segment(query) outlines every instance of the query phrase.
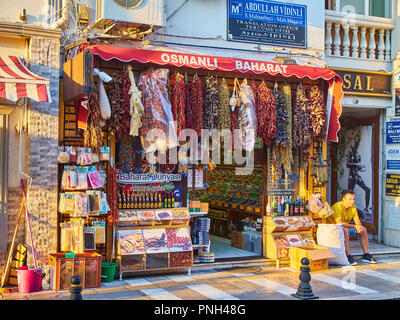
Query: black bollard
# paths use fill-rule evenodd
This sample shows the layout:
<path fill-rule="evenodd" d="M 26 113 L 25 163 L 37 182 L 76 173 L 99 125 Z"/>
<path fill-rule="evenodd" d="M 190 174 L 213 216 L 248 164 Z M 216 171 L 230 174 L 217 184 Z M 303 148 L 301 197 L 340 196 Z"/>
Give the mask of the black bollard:
<path fill-rule="evenodd" d="M 299 278 L 301 282 L 298 288 L 296 293 L 290 295 L 292 296 L 299 299 L 306 300 L 314 299 L 318 299 L 318 297 L 313 294 L 310 283 L 311 279 L 310 271 L 310 267 L 309 266 L 310 262 L 308 258 L 303 258 L 301 261 L 302 266 L 300 268 L 301 273 L 300 274 Z"/>
<path fill-rule="evenodd" d="M 81 293 L 82 291 L 81 280 L 80 276 L 73 276 L 71 279 L 71 285 L 69 290 L 70 292 L 70 300 L 83 300 L 82 297 Z"/>

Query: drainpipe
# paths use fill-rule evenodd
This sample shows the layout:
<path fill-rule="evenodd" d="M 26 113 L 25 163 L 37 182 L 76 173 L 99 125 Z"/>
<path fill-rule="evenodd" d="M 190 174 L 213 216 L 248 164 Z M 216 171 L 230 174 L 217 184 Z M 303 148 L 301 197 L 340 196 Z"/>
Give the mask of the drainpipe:
<path fill-rule="evenodd" d="M 69 19 L 69 7 L 71 0 L 65 0 L 65 4 L 62 10 L 62 14 L 61 18 L 56 21 L 55 24 L 56 28 L 60 28 L 64 27 L 67 22 Z"/>

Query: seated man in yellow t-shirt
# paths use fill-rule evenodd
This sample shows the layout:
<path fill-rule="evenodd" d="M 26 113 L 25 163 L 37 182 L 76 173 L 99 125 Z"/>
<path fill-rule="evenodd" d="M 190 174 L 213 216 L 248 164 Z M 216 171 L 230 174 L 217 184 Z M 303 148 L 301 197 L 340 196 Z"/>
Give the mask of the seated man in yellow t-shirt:
<path fill-rule="evenodd" d="M 375 264 L 376 260 L 369 254 L 369 247 L 368 236 L 366 228 L 362 226 L 355 205 L 354 206 L 355 195 L 354 191 L 350 190 L 346 190 L 343 194 L 342 201 L 336 202 L 332 207 L 334 213 L 329 217 L 327 219 L 326 223 L 338 224 L 342 224 L 345 238 L 345 251 L 350 264 L 354 266 L 358 264 L 351 255 L 349 245 L 349 239 L 350 235 L 349 228 L 355 228 L 358 234 L 360 234 L 360 242 L 363 249 L 364 254 L 362 260 L 366 262 Z M 349 224 L 353 220 L 355 224 Z"/>

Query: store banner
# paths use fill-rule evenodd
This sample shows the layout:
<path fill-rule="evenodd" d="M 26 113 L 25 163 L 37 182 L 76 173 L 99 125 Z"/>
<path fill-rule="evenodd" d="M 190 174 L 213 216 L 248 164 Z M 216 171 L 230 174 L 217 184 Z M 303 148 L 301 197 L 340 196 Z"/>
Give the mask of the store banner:
<path fill-rule="evenodd" d="M 149 50 L 127 47 L 100 45 L 84 45 L 82 49 L 90 51 L 95 56 L 107 61 L 114 59 L 124 62 L 137 62 L 146 64 L 149 63 L 163 66 L 186 67 L 196 69 L 204 69 L 214 71 L 220 71 L 258 74 L 268 74 L 274 76 L 281 76 L 286 78 L 295 76 L 300 79 L 307 78 L 313 80 L 322 79 L 328 82 L 327 90 L 325 95 L 325 99 L 329 116 L 328 121 L 327 139 L 334 142 L 338 142 L 337 132 L 340 130 L 339 118 L 342 112 L 341 101 L 343 97 L 342 78 L 332 70 L 327 68 L 283 64 L 267 61 L 263 61 L 223 57 L 200 55 L 177 52 Z"/>
<path fill-rule="evenodd" d="M 303 48 L 307 48 L 307 6 L 290 3 L 285 3 L 273 1 L 245 0 L 227 0 L 227 37 L 228 41 L 255 43 L 260 44 L 279 46 Z"/>
<path fill-rule="evenodd" d="M 173 182 L 177 182 L 182 180 L 182 175 L 178 174 L 166 174 L 160 173 L 152 174 L 148 173 L 146 174 L 124 173 L 117 170 L 117 175 L 116 179 L 118 183 L 125 184 L 141 184 L 158 183 Z"/>
<path fill-rule="evenodd" d="M 400 175 L 396 174 L 387 173 L 386 176 L 386 190 L 385 192 L 386 196 L 390 196 L 399 197 L 400 195 Z"/>

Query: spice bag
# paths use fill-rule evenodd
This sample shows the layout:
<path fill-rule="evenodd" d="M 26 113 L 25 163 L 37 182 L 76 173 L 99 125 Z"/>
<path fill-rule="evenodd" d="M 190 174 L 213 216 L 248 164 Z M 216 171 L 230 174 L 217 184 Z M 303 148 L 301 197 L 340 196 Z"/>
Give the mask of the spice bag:
<path fill-rule="evenodd" d="M 158 69 L 154 71 L 151 70 L 140 75 L 139 88 L 141 90 L 143 99 L 144 113 L 142 119 L 142 126 L 140 129 L 140 134 L 144 151 L 145 153 L 154 152 L 157 150 L 164 152 L 169 148 L 173 148 L 177 146 L 177 136 L 170 103 L 166 86 L 169 72 L 167 69 Z"/>
<path fill-rule="evenodd" d="M 242 83 L 240 87 L 240 95 L 241 105 L 239 108 L 238 118 L 239 130 L 239 139 L 243 148 L 247 151 L 253 151 L 256 138 L 257 126 L 257 120 L 255 108 L 255 102 L 253 93 L 250 86 L 247 83 L 246 78 Z"/>

